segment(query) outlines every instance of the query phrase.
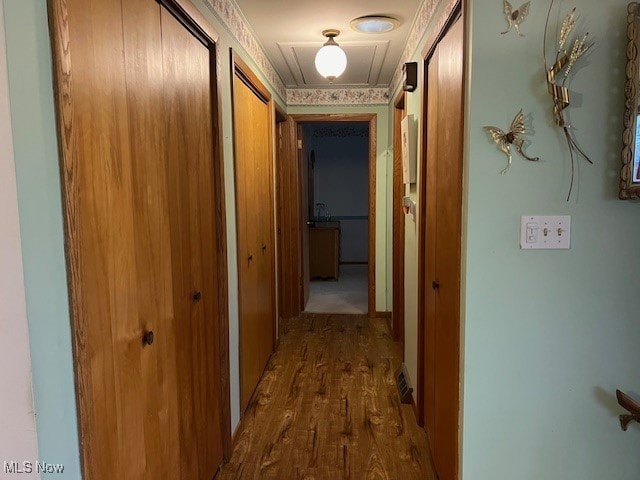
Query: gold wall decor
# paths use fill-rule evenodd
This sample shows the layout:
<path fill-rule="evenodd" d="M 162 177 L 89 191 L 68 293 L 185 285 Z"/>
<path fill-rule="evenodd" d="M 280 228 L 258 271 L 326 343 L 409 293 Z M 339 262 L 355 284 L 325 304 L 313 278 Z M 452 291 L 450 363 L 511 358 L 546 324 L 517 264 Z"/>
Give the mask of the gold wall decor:
<path fill-rule="evenodd" d="M 531 161 L 538 161 L 539 157 L 530 157 L 524 153 L 524 148 L 525 140 L 523 136 L 526 135 L 527 131 L 524 119 L 522 108 L 512 121 L 508 133 L 496 127 L 490 126 L 485 126 L 484 129 L 502 152 L 507 156 L 508 162 L 507 166 L 499 173 L 504 174 L 511 168 L 512 160 L 511 146 L 513 145 L 517 152 L 525 159 Z"/>
<path fill-rule="evenodd" d="M 575 173 L 575 156 L 581 156 L 590 163 L 593 163 L 583 150 L 579 146 L 576 141 L 570 123 L 568 122 L 566 109 L 570 106 L 570 93 L 568 87 L 571 75 L 576 64 L 594 44 L 589 41 L 589 33 L 579 34 L 574 34 L 577 16 L 575 7 L 566 15 L 557 33 L 557 42 L 554 47 L 555 53 L 554 62 L 550 64 L 548 60 L 548 48 L 547 39 L 551 14 L 555 0 L 551 0 L 546 20 L 543 44 L 543 50 L 548 90 L 553 100 L 553 115 L 555 124 L 560 127 L 566 140 L 571 162 L 571 180 L 567 200 L 569 201 L 573 188 Z"/>
<path fill-rule="evenodd" d="M 528 15 L 531 1 L 526 2 L 517 9 L 514 9 L 508 0 L 503 0 L 504 6 L 504 12 L 508 25 L 508 29 L 500 34 L 507 34 L 513 26 L 519 36 L 526 36 L 520 32 L 519 28 L 521 24 L 525 21 Z"/>

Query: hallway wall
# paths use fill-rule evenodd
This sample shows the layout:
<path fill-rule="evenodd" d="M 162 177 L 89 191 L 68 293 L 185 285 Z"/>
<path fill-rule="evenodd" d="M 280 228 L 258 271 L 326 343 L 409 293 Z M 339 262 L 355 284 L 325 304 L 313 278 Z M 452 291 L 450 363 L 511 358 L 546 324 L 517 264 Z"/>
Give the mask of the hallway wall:
<path fill-rule="evenodd" d="M 77 480 L 80 476 L 73 367 L 65 259 L 57 142 L 53 99 L 51 49 L 49 39 L 46 0 L 4 0 L 4 23 L 6 40 L 13 137 L 27 313 L 33 374 L 34 412 L 36 420 L 39 459 L 65 465 L 64 473 L 55 478 Z"/>
<path fill-rule="evenodd" d="M 521 28 L 526 38 L 499 35 L 507 26 L 499 7 L 486 9 L 473 1 L 467 13 L 471 62 L 469 72 L 465 195 L 466 223 L 463 250 L 463 333 L 464 377 L 462 468 L 463 478 L 477 480 L 560 478 L 570 480 L 635 479 L 640 468 L 640 428 L 636 425 L 622 433 L 616 416 L 622 412 L 613 395 L 618 387 L 640 395 L 638 377 L 640 328 L 638 284 L 640 204 L 617 200 L 624 94 L 626 0 L 607 2 L 584 0 L 577 5 L 582 24 L 597 42 L 571 84 L 573 102 L 571 119 L 581 144 L 592 157 L 595 166 L 579 161 L 577 195 L 566 203 L 570 168 L 565 144 L 552 121 L 549 98 L 541 67 L 542 35 L 548 3 L 531 5 L 531 14 Z M 568 252 L 521 251 L 519 247 L 519 216 L 529 214 L 572 214 L 572 248 Z M 542 157 L 539 164 L 528 163 L 515 155 L 512 170 L 501 177 L 505 159 L 481 128 L 487 124 L 507 126 L 521 106 L 532 115 L 533 127 L 529 152 Z M 405 324 L 405 360 L 415 387 L 417 367 L 417 240 L 415 223 L 406 221 Z M 418 62 L 418 91 L 407 94 L 408 112 L 420 120 L 422 101 L 422 49 L 444 7 L 442 3 L 411 60 Z M 414 184 L 406 189 L 421 209 L 420 194 Z M 564 12 L 573 6 L 562 2 Z"/>
<path fill-rule="evenodd" d="M 0 0 L 0 217 L 2 221 L 2 234 L 0 234 L 0 383 L 2 390 L 0 397 L 0 443 L 1 461 L 36 461 L 38 457 L 33 404 L 31 365 L 25 296 L 17 196 L 15 167 L 12 140 L 6 57 L 3 6 L 5 0 Z M 36 478 L 32 474 L 27 478 Z"/>
<path fill-rule="evenodd" d="M 616 387 L 633 392 L 640 398 L 640 270 L 640 203 L 617 200 L 622 141 L 626 55 L 626 0 L 582 0 L 578 2 L 561 2 L 561 17 L 575 5 L 579 16 L 578 31 L 588 31 L 596 44 L 572 74 L 570 116 L 577 140 L 594 162 L 594 166 L 578 159 L 578 178 L 571 201 L 565 202 L 571 174 L 565 141 L 552 120 L 551 103 L 541 62 L 543 33 L 548 2 L 532 2 L 531 13 L 521 28 L 526 37 L 500 35 L 507 25 L 497 9 L 484 9 L 479 2 L 471 2 L 470 31 L 471 50 L 467 166 L 467 207 L 465 329 L 463 470 L 465 478 L 477 480 L 537 479 L 598 480 L 602 479 L 635 480 L 640 472 L 640 424 L 622 432 L 617 416 L 621 411 L 614 397 Z M 519 216 L 533 214 L 572 215 L 572 245 L 569 251 L 522 251 L 519 247 Z M 520 108 L 531 114 L 530 153 L 541 157 L 540 163 L 525 162 L 516 153 L 513 168 L 505 175 L 498 174 L 506 160 L 481 128 L 489 124 L 506 127 Z"/>

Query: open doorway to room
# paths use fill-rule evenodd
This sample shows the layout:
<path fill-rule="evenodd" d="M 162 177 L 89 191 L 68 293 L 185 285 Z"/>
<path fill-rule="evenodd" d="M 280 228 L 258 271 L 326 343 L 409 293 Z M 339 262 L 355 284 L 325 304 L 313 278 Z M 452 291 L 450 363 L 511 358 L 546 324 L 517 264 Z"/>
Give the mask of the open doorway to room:
<path fill-rule="evenodd" d="M 368 314 L 369 211 L 369 122 L 312 122 L 301 125 L 302 140 L 301 161 L 307 164 L 303 166 L 301 182 L 306 194 L 306 207 L 308 234 L 303 250 L 308 257 L 309 294 L 303 310 L 310 313 Z"/>
<path fill-rule="evenodd" d="M 283 208 L 278 209 L 278 236 L 283 253 L 280 257 L 280 267 L 283 273 L 280 285 L 280 292 L 283 299 L 282 318 L 293 318 L 303 311 L 313 313 L 375 314 L 375 194 L 376 114 L 322 114 L 318 115 L 291 115 L 278 126 L 278 158 L 277 163 L 278 201 Z M 294 214 L 284 215 L 285 210 Z"/>

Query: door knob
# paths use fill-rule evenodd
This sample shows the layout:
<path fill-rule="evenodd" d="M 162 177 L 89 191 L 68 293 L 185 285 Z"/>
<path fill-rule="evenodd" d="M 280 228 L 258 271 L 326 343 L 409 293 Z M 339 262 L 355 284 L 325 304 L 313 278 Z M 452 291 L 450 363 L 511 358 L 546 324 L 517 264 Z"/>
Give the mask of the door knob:
<path fill-rule="evenodd" d="M 261 248 L 263 252 L 266 251 L 267 247 L 267 246 L 263 244 Z"/>
<path fill-rule="evenodd" d="M 194 302 L 199 302 L 202 298 L 202 293 L 199 291 L 197 291 L 193 293 L 192 298 Z"/>
<path fill-rule="evenodd" d="M 434 282 L 433 280 L 432 285 L 433 290 L 436 290 L 440 288 L 440 286 L 439 282 L 435 281 Z"/>
<path fill-rule="evenodd" d="M 142 340 L 143 346 L 146 345 L 152 345 L 154 340 L 154 335 L 153 331 L 146 331 L 143 335 Z"/>
<path fill-rule="evenodd" d="M 248 256 L 248 262 L 251 262 L 253 260 L 253 256 L 252 254 Z"/>

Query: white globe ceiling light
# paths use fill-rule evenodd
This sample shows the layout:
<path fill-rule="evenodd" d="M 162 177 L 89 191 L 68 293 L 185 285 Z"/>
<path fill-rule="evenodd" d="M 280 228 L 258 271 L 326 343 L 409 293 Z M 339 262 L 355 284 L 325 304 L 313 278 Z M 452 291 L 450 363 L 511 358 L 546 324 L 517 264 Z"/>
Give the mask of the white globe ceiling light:
<path fill-rule="evenodd" d="M 351 28 L 361 33 L 367 33 L 376 34 L 389 32 L 399 27 L 400 23 L 396 18 L 388 16 L 363 16 L 355 19 L 350 22 Z"/>
<path fill-rule="evenodd" d="M 340 34 L 340 30 L 330 30 L 325 30 L 321 33 L 329 39 L 317 53 L 315 59 L 315 64 L 317 71 L 331 83 L 345 71 L 347 64 L 347 58 L 345 53 L 333 39 Z"/>

